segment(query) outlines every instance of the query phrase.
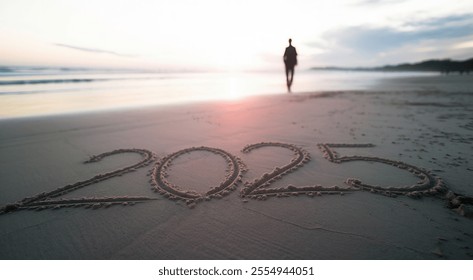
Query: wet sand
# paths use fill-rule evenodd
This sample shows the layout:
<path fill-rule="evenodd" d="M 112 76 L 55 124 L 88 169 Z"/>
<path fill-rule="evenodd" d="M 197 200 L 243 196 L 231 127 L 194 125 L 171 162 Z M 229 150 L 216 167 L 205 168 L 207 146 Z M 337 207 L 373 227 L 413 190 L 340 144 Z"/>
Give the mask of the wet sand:
<path fill-rule="evenodd" d="M 46 117 L 0 120 L 0 206 L 0 259 L 473 259 L 472 183 L 473 165 L 473 84 L 466 77 L 452 76 L 383 81 L 369 90 L 316 92 L 243 98 L 238 100 L 199 103 Z"/>

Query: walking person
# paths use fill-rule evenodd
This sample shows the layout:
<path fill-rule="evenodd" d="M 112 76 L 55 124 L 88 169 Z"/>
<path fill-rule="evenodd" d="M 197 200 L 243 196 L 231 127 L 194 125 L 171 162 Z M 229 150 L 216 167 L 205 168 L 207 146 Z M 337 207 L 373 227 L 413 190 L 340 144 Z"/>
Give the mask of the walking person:
<path fill-rule="evenodd" d="M 289 39 L 289 45 L 285 50 L 283 58 L 285 65 L 286 79 L 288 91 L 291 92 L 291 88 L 293 81 L 294 73 L 294 69 L 297 64 L 297 53 L 296 49 L 292 45 L 292 39 Z"/>

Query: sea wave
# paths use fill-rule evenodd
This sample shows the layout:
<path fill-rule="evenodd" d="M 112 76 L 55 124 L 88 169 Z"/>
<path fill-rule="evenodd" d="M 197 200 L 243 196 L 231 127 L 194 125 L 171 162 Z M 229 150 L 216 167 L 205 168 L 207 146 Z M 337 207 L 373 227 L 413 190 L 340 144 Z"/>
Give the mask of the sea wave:
<path fill-rule="evenodd" d="M 11 85 L 26 85 L 41 84 L 45 84 L 66 83 L 83 83 L 101 81 L 106 81 L 110 79 L 81 79 L 75 78 L 73 79 L 50 79 L 28 80 L 12 80 L 0 81 L 0 86 Z"/>

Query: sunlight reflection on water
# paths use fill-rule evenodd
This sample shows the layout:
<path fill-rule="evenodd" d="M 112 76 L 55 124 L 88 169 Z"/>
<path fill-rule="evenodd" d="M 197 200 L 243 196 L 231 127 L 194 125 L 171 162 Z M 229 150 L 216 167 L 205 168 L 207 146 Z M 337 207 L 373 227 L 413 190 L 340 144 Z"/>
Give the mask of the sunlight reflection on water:
<path fill-rule="evenodd" d="M 235 100 L 249 96 L 273 94 L 286 94 L 285 79 L 283 72 L 266 72 L 262 73 L 111 73 L 63 73 L 43 75 L 0 76 L 0 118 L 68 113 L 140 106 L 173 104 L 215 100 Z M 370 88 L 375 82 L 384 77 L 393 77 L 414 75 L 410 73 L 352 72 L 318 71 L 300 71 L 296 73 L 292 90 L 296 94 L 301 94 L 305 92 L 347 90 L 362 90 Z M 418 75 L 434 75 L 432 74 L 414 74 Z"/>

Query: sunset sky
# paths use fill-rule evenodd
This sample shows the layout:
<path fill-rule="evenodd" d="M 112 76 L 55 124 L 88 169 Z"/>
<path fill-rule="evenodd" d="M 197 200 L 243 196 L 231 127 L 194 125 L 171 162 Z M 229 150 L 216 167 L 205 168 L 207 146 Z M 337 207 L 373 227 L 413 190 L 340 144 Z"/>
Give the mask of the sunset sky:
<path fill-rule="evenodd" d="M 268 70 L 280 66 L 288 38 L 292 38 L 299 55 L 299 67 L 308 68 L 315 66 L 369 66 L 418 61 L 430 58 L 466 59 L 473 56 L 473 0 L 353 0 L 331 1 L 295 0 L 224 0 L 168 0 L 99 0 L 95 1 L 63 0 L 0 0 L 0 65 L 84 66 L 89 67 L 122 67 L 187 70 Z"/>

